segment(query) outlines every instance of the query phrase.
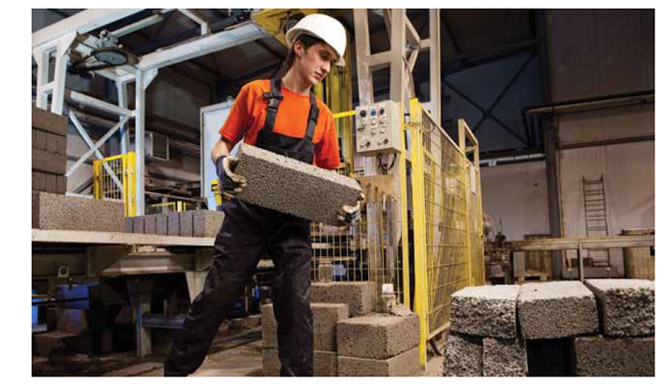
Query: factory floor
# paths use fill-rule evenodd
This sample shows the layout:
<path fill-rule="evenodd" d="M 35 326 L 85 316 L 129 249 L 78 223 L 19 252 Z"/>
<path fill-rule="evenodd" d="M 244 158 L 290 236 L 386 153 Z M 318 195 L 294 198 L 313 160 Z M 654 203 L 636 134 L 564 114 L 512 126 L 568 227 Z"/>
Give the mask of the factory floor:
<path fill-rule="evenodd" d="M 100 356 L 67 354 L 52 356 L 50 361 L 45 358 L 33 356 L 32 362 L 33 376 L 141 376 L 147 377 L 163 375 L 163 363 L 168 355 L 170 348 L 170 343 L 153 344 L 153 352 L 149 355 L 138 359 L 134 352 L 114 353 Z M 249 329 L 231 329 L 223 326 L 216 337 L 209 354 L 202 365 L 192 376 L 217 376 L 222 377 L 245 376 L 262 376 L 262 344 L 260 327 Z M 429 354 L 427 369 L 418 376 L 441 376 L 443 358 Z"/>

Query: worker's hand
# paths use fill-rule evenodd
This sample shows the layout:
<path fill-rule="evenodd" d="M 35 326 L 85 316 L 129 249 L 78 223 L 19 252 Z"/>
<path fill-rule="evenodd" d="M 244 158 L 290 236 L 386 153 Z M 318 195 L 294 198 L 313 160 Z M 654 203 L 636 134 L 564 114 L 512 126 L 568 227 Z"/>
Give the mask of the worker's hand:
<path fill-rule="evenodd" d="M 238 163 L 238 158 L 231 156 L 220 156 L 216 161 L 216 169 L 219 180 L 219 185 L 221 191 L 232 195 L 242 193 L 243 189 L 246 185 L 246 177 L 233 173 Z"/>
<path fill-rule="evenodd" d="M 340 211 L 338 212 L 337 217 L 339 221 L 339 225 L 345 227 L 357 223 L 360 219 L 360 210 L 361 202 L 365 200 L 365 196 L 361 193 L 356 205 L 343 205 Z"/>

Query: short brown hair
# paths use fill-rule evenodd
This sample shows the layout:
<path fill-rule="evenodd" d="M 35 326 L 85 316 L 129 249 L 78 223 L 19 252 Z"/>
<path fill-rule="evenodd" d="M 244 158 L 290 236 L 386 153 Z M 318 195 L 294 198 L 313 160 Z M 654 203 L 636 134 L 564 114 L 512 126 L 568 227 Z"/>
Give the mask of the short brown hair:
<path fill-rule="evenodd" d="M 289 50 L 286 58 L 283 62 L 282 66 L 287 72 L 295 61 L 295 54 L 294 47 L 296 42 L 299 41 L 301 42 L 305 50 L 316 44 L 325 43 L 323 40 L 313 36 L 312 35 L 302 34 L 295 39 Z"/>

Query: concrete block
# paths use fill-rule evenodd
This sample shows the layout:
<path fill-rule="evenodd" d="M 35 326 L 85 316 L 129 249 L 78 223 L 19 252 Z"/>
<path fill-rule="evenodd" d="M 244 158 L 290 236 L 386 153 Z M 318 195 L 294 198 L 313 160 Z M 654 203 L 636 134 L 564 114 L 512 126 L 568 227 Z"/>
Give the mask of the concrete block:
<path fill-rule="evenodd" d="M 349 315 L 349 308 L 347 304 L 321 303 L 311 303 L 311 307 L 313 315 L 314 341 L 314 350 L 329 352 L 337 351 L 337 343 L 336 339 L 337 331 L 337 323 L 342 320 L 348 319 Z"/>
<path fill-rule="evenodd" d="M 483 342 L 482 338 L 473 336 L 460 335 L 452 333 L 448 335 L 446 343 L 444 347 L 443 376 L 452 377 L 478 377 L 483 375 L 482 367 L 483 355 Z"/>
<path fill-rule="evenodd" d="M 37 171 L 32 170 L 32 190 L 37 191 L 43 191 L 45 186 L 44 179 L 44 173 Z"/>
<path fill-rule="evenodd" d="M 56 193 L 61 194 L 65 194 L 67 191 L 67 179 L 68 178 L 63 175 L 57 175 L 56 178 Z"/>
<path fill-rule="evenodd" d="M 88 331 L 88 323 L 85 309 L 61 309 L 58 310 L 56 330 L 71 333 L 77 335 L 83 334 Z"/>
<path fill-rule="evenodd" d="M 520 290 L 518 285 L 499 285 L 491 286 L 466 287 L 454 293 L 451 299 L 451 331 L 462 334 L 501 338 L 515 338 L 517 334 L 517 298 Z"/>
<path fill-rule="evenodd" d="M 40 192 L 32 192 L 32 228 L 44 229 L 79 230 L 117 232 L 123 232 L 125 228 L 124 221 L 124 203 L 55 194 Z"/>
<path fill-rule="evenodd" d="M 262 354 L 262 366 L 263 364 L 262 373 L 265 376 L 271 376 L 276 377 L 280 375 L 280 371 L 281 365 L 279 358 L 278 351 L 276 348 L 264 348 Z"/>
<path fill-rule="evenodd" d="M 58 138 L 64 138 L 62 137 L 54 134 L 48 133 L 44 133 L 46 134 L 45 139 L 45 150 L 48 152 L 54 153 L 58 153 L 56 144 Z"/>
<path fill-rule="evenodd" d="M 168 225 L 167 214 L 158 214 L 160 215 L 155 215 L 156 223 L 156 234 L 158 235 L 162 235 L 166 236 L 168 233 Z"/>
<path fill-rule="evenodd" d="M 167 222 L 168 226 L 167 233 L 168 236 L 180 236 L 180 224 L 179 213 L 177 212 L 171 212 L 173 213 L 168 213 L 167 218 L 168 216 Z"/>
<path fill-rule="evenodd" d="M 599 307 L 602 328 L 605 335 L 618 337 L 655 335 L 655 281 L 634 279 L 598 279 L 596 280 L 587 280 L 586 285 L 596 296 Z"/>
<path fill-rule="evenodd" d="M 133 220 L 133 233 L 137 233 L 142 234 L 144 233 L 145 225 L 145 221 L 143 217 L 134 217 Z"/>
<path fill-rule="evenodd" d="M 247 202 L 314 221 L 334 225 L 338 223 L 337 212 L 345 205 L 355 205 L 360 196 L 361 190 L 360 184 L 355 180 L 332 171 L 324 169 L 279 155 L 275 153 L 246 144 L 241 144 L 237 154 L 239 162 L 235 172 L 246 177 L 248 182 L 242 193 L 235 197 Z"/>
<path fill-rule="evenodd" d="M 344 303 L 349 305 L 349 316 L 354 317 L 369 314 L 373 309 L 375 293 L 375 285 L 371 282 L 330 282 L 326 283 L 311 283 L 311 302 L 318 303 Z"/>
<path fill-rule="evenodd" d="M 144 217 L 143 215 L 144 221 L 144 232 L 142 233 L 149 234 L 157 234 L 156 229 L 156 221 L 157 215 L 145 215 Z"/>
<path fill-rule="evenodd" d="M 261 321 L 262 315 L 259 314 L 255 315 L 251 315 L 246 317 L 240 318 L 236 318 L 232 319 L 230 324 L 230 328 L 237 329 L 249 329 L 256 328 L 261 326 Z"/>
<path fill-rule="evenodd" d="M 490 377 L 523 377 L 527 375 L 527 355 L 524 341 L 518 338 L 514 339 L 500 339 L 488 337 L 483 339 L 483 376 Z"/>
<path fill-rule="evenodd" d="M 184 212 L 179 212 L 179 220 L 180 236 L 187 237 L 193 237 L 193 211 L 188 211 Z"/>
<path fill-rule="evenodd" d="M 193 237 L 215 237 L 221 228 L 225 213 L 211 210 L 198 210 L 193 212 Z"/>
<path fill-rule="evenodd" d="M 46 142 L 47 132 L 45 132 L 34 128 L 32 129 L 33 139 L 32 148 L 42 150 L 46 150 Z"/>
<path fill-rule="evenodd" d="M 66 136 L 68 128 L 68 117 L 54 114 L 49 111 L 38 108 L 33 104 L 32 109 L 32 126 L 48 132 L 62 136 Z"/>
<path fill-rule="evenodd" d="M 578 376 L 655 376 L 655 337 L 610 338 L 601 336 L 592 337 L 577 337 L 574 342 L 576 361 L 576 372 Z"/>
<path fill-rule="evenodd" d="M 33 347 L 33 356 L 47 357 L 50 351 L 57 346 L 64 345 L 66 339 L 75 337 L 75 334 L 59 331 L 52 331 L 43 333 L 33 334 L 33 338 L 34 342 Z"/>
<path fill-rule="evenodd" d="M 319 264 L 317 268 L 317 278 L 319 282 L 332 282 L 334 278 L 334 267 L 330 260 L 322 260 Z"/>
<path fill-rule="evenodd" d="M 261 310 L 261 321 L 263 344 L 264 349 L 271 348 L 275 349 L 278 347 L 277 334 L 277 322 L 274 314 L 273 303 L 262 305 Z"/>
<path fill-rule="evenodd" d="M 338 356 L 338 370 L 339 376 L 382 376 L 386 377 L 395 376 L 409 376 L 418 374 L 420 372 L 419 361 L 419 348 L 416 346 L 400 354 L 390 358 L 382 360 L 342 356 Z"/>
<path fill-rule="evenodd" d="M 55 152 L 58 154 L 62 154 L 66 155 L 67 153 L 67 138 L 63 136 L 54 136 L 55 146 Z"/>
<path fill-rule="evenodd" d="M 125 217 L 125 233 L 133 233 L 133 230 L 134 218 L 127 217 L 126 219 Z"/>
<path fill-rule="evenodd" d="M 575 376 L 574 337 L 565 337 L 567 338 L 547 339 L 525 340 L 528 368 L 528 376 L 532 377 L 541 376 Z"/>
<path fill-rule="evenodd" d="M 313 372 L 314 376 L 338 376 L 338 366 L 337 353 L 328 351 L 319 351 L 315 350 L 313 353 Z"/>
<path fill-rule="evenodd" d="M 53 153 L 33 148 L 32 151 L 32 169 L 55 174 L 64 175 L 66 171 L 66 155 Z"/>
<path fill-rule="evenodd" d="M 387 359 L 404 352 L 419 344 L 419 319 L 416 313 L 405 317 L 382 314 L 369 315 L 341 320 L 337 324 L 337 351 L 341 356 L 375 359 Z"/>
<path fill-rule="evenodd" d="M 44 190 L 47 192 L 52 193 L 56 193 L 56 174 L 48 173 L 44 173 Z"/>
<path fill-rule="evenodd" d="M 526 339 L 550 339 L 597 333 L 599 328 L 598 315 L 595 298 L 592 292 L 580 282 L 576 281 L 545 282 L 525 284 L 521 286 L 518 298 L 518 315 L 522 337 Z"/>

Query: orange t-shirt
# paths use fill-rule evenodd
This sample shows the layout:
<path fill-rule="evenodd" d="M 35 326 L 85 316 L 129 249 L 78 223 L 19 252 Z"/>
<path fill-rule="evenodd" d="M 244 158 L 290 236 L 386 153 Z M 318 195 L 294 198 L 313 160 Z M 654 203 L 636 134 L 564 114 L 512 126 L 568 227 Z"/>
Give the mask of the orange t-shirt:
<path fill-rule="evenodd" d="M 234 145 L 244 137 L 244 142 L 251 145 L 256 145 L 259 132 L 264 126 L 268 101 L 263 95 L 270 90 L 270 80 L 257 80 L 244 85 L 240 91 L 226 120 L 219 132 L 223 139 L 228 143 Z M 288 89 L 282 85 L 281 91 L 283 96 L 276 118 L 273 132 L 292 137 L 301 138 L 305 137 L 310 107 L 309 95 L 299 95 Z M 319 114 L 313 137 L 314 151 L 314 164 L 324 169 L 334 169 L 340 165 L 339 150 L 333 116 L 328 107 L 321 101 L 317 99 Z"/>

